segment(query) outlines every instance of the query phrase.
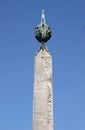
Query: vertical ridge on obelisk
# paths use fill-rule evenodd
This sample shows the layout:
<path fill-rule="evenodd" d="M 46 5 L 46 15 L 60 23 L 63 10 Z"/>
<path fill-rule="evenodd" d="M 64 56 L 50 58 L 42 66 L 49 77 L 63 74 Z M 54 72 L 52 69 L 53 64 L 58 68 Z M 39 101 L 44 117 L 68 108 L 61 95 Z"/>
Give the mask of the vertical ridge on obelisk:
<path fill-rule="evenodd" d="M 52 85 L 52 57 L 50 53 L 48 51 L 45 45 L 45 41 L 46 42 L 50 39 L 51 35 L 51 31 L 47 24 L 46 25 L 44 21 L 41 21 L 44 23 L 39 25 L 35 28 L 35 36 L 40 43 L 41 41 L 41 46 L 39 50 L 35 56 L 34 67 L 34 92 L 33 109 L 33 130 L 53 130 L 53 96 L 52 92 L 53 94 Z M 43 13 L 42 17 L 44 18 L 44 12 L 41 13 Z"/>

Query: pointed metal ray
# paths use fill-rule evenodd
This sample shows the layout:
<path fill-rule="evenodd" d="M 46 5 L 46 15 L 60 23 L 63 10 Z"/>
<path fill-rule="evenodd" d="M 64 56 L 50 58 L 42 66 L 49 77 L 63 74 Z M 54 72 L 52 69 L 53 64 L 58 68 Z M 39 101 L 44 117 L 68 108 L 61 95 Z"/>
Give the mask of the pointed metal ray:
<path fill-rule="evenodd" d="M 42 10 L 41 22 L 41 24 L 45 24 L 45 17 L 44 10 Z"/>

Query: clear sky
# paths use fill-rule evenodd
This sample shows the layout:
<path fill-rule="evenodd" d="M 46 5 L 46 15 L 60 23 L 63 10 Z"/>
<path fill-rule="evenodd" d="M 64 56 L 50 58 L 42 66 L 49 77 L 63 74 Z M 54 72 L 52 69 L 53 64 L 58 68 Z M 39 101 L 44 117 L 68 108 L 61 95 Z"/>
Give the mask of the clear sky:
<path fill-rule="evenodd" d="M 47 24 L 52 28 L 52 36 L 51 40 L 47 44 L 48 48 L 52 55 L 53 59 L 53 76 L 54 110 L 54 130 L 85 130 L 85 27 L 84 29 L 85 23 L 85 0 L 26 0 L 0 0 L 0 130 L 32 130 L 32 116 L 33 94 L 33 90 L 34 68 L 34 56 L 38 49 L 39 49 L 40 43 L 35 39 L 34 34 L 34 30 L 35 26 L 39 24 L 41 19 L 41 12 L 43 8 L 45 10 L 46 20 Z"/>

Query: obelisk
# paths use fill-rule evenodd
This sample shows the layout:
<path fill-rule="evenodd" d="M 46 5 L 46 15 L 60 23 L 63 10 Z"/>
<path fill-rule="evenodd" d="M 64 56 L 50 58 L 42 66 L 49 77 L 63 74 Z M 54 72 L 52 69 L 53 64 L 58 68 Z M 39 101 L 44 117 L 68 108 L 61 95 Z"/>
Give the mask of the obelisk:
<path fill-rule="evenodd" d="M 35 36 L 38 41 L 42 43 L 41 44 L 40 48 L 35 56 L 34 69 L 34 90 L 33 107 L 33 130 L 53 130 L 53 98 L 52 81 L 52 57 L 47 48 L 45 44 L 50 38 L 51 36 L 51 30 L 49 26 L 45 23 L 45 18 L 44 9 L 42 12 L 41 22 L 35 29 Z"/>

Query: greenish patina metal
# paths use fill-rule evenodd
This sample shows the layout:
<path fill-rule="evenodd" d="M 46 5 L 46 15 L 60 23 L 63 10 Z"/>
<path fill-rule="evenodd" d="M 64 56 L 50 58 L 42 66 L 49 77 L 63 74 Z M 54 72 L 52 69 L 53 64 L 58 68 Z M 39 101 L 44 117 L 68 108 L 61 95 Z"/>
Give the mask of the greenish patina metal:
<path fill-rule="evenodd" d="M 35 29 L 35 36 L 38 41 L 41 42 L 42 48 L 44 48 L 46 47 L 42 45 L 45 44 L 51 37 L 51 33 L 52 33 L 51 29 L 45 22 L 45 17 L 44 10 L 42 10 L 42 13 L 41 22 Z"/>

